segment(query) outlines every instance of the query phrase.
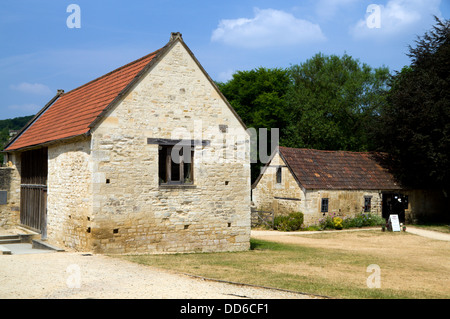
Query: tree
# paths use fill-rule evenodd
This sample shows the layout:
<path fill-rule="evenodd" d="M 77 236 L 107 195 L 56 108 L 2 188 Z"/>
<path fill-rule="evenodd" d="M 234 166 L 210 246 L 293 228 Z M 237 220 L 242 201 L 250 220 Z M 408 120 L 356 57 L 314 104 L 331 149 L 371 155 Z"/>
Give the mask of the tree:
<path fill-rule="evenodd" d="M 19 117 L 18 117 L 11 119 L 0 120 L 0 151 L 3 150 L 4 147 L 11 137 L 9 136 L 10 130 L 19 130 L 23 128 L 33 117 L 32 114 L 31 116 Z M 2 165 L 3 161 L 4 154 L 0 153 L 0 166 Z"/>
<path fill-rule="evenodd" d="M 287 70 L 277 68 L 273 69 L 261 68 L 248 71 L 239 71 L 234 74 L 232 79 L 225 83 L 217 83 L 219 88 L 241 118 L 248 128 L 256 128 L 256 133 L 261 128 L 265 128 L 269 131 L 273 128 L 279 128 L 280 138 L 283 139 L 284 129 L 290 121 L 289 116 L 286 112 L 286 100 L 285 96 L 290 86 L 290 82 Z M 258 162 L 251 165 L 252 181 L 256 180 L 264 163 L 259 162 L 259 150 L 257 156 Z M 273 146 L 270 145 L 271 137 L 270 133 L 267 134 L 268 142 L 267 149 L 271 150 Z"/>
<path fill-rule="evenodd" d="M 386 104 L 381 113 L 374 132 L 380 142 L 379 149 L 387 152 L 389 156 L 387 162 L 395 176 L 407 187 L 417 188 L 442 189 L 447 196 L 450 189 L 450 36 L 450 20 L 442 21 L 436 18 L 436 24 L 433 29 L 417 39 L 415 48 L 410 46 L 408 55 L 412 61 L 410 66 L 405 67 L 392 78 L 391 87 Z"/>
<path fill-rule="evenodd" d="M 341 57 L 335 55 L 327 56 L 319 53 L 302 64 L 292 66 L 289 71 L 291 86 L 287 96 L 287 103 L 290 121 L 285 134 L 286 138 L 281 142 L 287 146 L 335 150 L 365 151 L 375 147 L 368 136 L 368 131 L 385 100 L 389 70 L 385 67 L 373 69 L 366 64 L 362 64 L 357 60 L 346 54 Z"/>
<path fill-rule="evenodd" d="M 279 68 L 271 69 L 263 68 L 259 68 L 254 70 L 236 72 L 231 80 L 225 83 L 218 83 L 219 88 L 247 126 L 255 128 L 280 128 L 286 126 L 288 120 L 286 112 L 285 101 L 285 96 L 289 86 L 289 77 L 287 71 Z"/>

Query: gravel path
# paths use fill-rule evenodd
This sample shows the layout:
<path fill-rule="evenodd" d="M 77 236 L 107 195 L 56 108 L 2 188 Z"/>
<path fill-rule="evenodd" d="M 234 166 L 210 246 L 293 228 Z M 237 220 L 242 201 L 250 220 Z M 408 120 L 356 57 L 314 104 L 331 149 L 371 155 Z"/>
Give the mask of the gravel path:
<path fill-rule="evenodd" d="M 313 298 L 305 295 L 275 290 L 238 285 L 199 279 L 146 266 L 141 265 L 120 259 L 99 255 L 93 255 L 85 256 L 81 253 L 65 252 L 53 252 L 42 254 L 6 255 L 0 256 L 0 298 L 29 299 L 47 298 L 54 299 L 82 299 L 86 298 L 105 299 L 192 299 L 227 299 L 242 298 L 265 299 L 306 299 Z"/>

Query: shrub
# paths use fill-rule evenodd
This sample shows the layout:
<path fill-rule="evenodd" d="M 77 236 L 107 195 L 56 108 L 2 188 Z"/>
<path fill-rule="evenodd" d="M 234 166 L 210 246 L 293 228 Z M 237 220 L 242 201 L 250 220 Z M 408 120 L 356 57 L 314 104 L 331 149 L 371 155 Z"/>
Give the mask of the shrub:
<path fill-rule="evenodd" d="M 285 231 L 295 231 L 300 230 L 301 227 L 303 223 L 304 218 L 303 213 L 299 212 L 294 212 L 296 213 L 291 213 L 287 216 L 279 216 L 275 217 L 274 223 L 274 227 L 276 230 Z"/>
<path fill-rule="evenodd" d="M 362 213 L 352 218 L 348 218 L 344 219 L 343 226 L 345 228 L 359 227 L 376 226 L 380 226 L 386 224 L 386 223 L 385 219 L 380 216 L 369 213 Z"/>
<path fill-rule="evenodd" d="M 332 221 L 333 221 L 334 228 L 337 229 L 342 229 L 343 227 L 343 219 L 339 217 L 334 217 Z"/>
<path fill-rule="evenodd" d="M 335 213 L 332 213 L 319 220 L 319 226 L 321 230 L 330 229 L 335 229 L 334 222 L 333 224 L 333 220 L 335 217 Z"/>

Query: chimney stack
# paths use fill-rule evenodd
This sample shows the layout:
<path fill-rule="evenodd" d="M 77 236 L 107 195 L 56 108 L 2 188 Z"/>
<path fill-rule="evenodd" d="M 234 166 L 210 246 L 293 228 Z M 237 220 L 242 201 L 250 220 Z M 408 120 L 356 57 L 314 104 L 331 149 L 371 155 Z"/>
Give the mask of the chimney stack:
<path fill-rule="evenodd" d="M 182 42 L 183 38 L 182 40 L 182 34 L 179 32 L 172 32 L 171 35 L 170 40 L 173 41 L 177 39 L 180 39 Z"/>

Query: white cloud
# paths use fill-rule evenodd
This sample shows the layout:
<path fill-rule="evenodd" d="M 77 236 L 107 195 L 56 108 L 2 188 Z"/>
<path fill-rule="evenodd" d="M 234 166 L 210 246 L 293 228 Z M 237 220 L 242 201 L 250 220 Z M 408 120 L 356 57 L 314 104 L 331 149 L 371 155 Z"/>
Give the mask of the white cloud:
<path fill-rule="evenodd" d="M 388 37 L 397 35 L 405 32 L 422 33 L 424 28 L 428 30 L 434 22 L 433 15 L 440 16 L 441 14 L 439 8 L 441 0 L 388 0 L 385 6 L 379 4 L 380 14 L 380 23 L 379 28 L 373 28 L 370 22 L 368 26 L 367 20 L 372 14 L 371 12 L 367 13 L 365 18 L 358 21 L 355 25 L 351 27 L 350 32 L 355 38 L 376 37 Z"/>
<path fill-rule="evenodd" d="M 298 19 L 291 14 L 286 12 L 272 9 L 262 9 L 254 8 L 254 18 L 225 19 L 220 21 L 218 27 L 213 32 L 211 40 L 224 43 L 228 45 L 249 48 L 256 48 L 297 45 L 313 42 L 322 41 L 326 39 L 319 25 L 303 19 Z"/>
<path fill-rule="evenodd" d="M 49 87 L 43 84 L 35 83 L 33 84 L 25 82 L 23 82 L 17 85 L 11 85 L 10 88 L 21 92 L 24 93 L 32 94 L 43 95 L 51 94 L 52 93 Z"/>

